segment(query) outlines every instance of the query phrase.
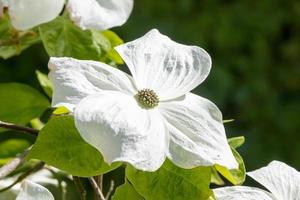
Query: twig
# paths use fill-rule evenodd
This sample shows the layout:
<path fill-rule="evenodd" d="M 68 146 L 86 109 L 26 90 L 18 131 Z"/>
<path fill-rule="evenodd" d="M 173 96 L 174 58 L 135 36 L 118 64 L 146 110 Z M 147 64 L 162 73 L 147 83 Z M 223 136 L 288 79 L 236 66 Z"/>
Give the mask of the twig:
<path fill-rule="evenodd" d="M 101 191 L 103 190 L 103 175 L 97 175 L 99 176 L 94 176 L 94 178 Z"/>
<path fill-rule="evenodd" d="M 107 193 L 105 199 L 108 200 L 110 196 L 114 189 L 114 181 L 112 180 L 111 179 L 109 191 Z"/>
<path fill-rule="evenodd" d="M 8 163 L 0 168 L 0 180 L 4 178 L 12 172 L 19 166 L 24 162 L 25 158 L 27 155 L 29 151 L 27 150 L 26 149 L 23 153 Z"/>
<path fill-rule="evenodd" d="M 14 124 L 6 122 L 0 121 L 0 127 L 8 129 L 20 131 L 28 133 L 34 136 L 37 136 L 39 131 L 38 130 L 27 127 Z"/>
<path fill-rule="evenodd" d="M 87 194 L 85 189 L 81 182 L 79 177 L 75 176 L 73 176 L 73 180 L 75 184 L 76 187 L 80 193 L 81 197 L 81 200 L 86 200 L 86 194 Z"/>
<path fill-rule="evenodd" d="M 91 184 L 96 195 L 96 199 L 99 200 L 105 200 L 105 198 L 102 192 L 98 186 L 97 183 L 93 177 L 89 177 L 91 178 L 88 178 Z"/>
<path fill-rule="evenodd" d="M 22 181 L 27 177 L 32 174 L 38 171 L 44 167 L 45 163 L 43 162 L 39 162 L 39 163 L 34 166 L 34 167 L 18 177 L 17 180 L 7 187 L 6 187 L 2 189 L 0 189 L 0 193 L 8 190 L 18 183 Z"/>

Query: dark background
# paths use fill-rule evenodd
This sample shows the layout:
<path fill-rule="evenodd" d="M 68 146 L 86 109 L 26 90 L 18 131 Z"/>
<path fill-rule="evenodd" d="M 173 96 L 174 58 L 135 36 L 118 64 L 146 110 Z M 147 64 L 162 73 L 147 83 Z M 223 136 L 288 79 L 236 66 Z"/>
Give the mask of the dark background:
<path fill-rule="evenodd" d="M 235 118 L 234 122 L 226 125 L 228 137 L 243 135 L 247 138 L 245 145 L 239 149 L 245 161 L 247 170 L 252 170 L 263 166 L 275 159 L 286 162 L 300 170 L 300 100 L 300 1 L 286 0 L 261 0 L 257 1 L 249 0 L 234 1 L 210 0 L 136 0 L 134 10 L 129 20 L 123 27 L 113 29 L 127 42 L 141 36 L 152 28 L 157 28 L 164 34 L 168 35 L 174 40 L 181 43 L 201 46 L 209 52 L 213 60 L 213 67 L 210 75 L 206 81 L 199 87 L 194 92 L 215 102 L 222 111 L 225 119 Z M 13 81 L 26 83 L 39 88 L 34 71 L 38 69 L 46 73 L 48 58 L 41 44 L 37 44 L 24 51 L 21 55 L 5 61 L 0 58 L 0 82 L 9 82 Z"/>

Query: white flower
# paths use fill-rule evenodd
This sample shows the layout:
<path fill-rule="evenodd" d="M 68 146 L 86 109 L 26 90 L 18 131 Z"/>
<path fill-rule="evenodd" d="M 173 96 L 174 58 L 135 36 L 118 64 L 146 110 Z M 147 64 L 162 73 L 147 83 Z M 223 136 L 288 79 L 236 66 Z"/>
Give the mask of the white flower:
<path fill-rule="evenodd" d="M 217 200 L 300 200 L 300 174 L 298 171 L 282 162 L 277 161 L 273 161 L 267 166 L 252 172 L 246 173 L 251 177 L 263 186 L 271 192 L 269 192 L 258 188 L 252 187 L 240 186 L 230 187 L 226 187 L 214 189 L 214 193 Z"/>
<path fill-rule="evenodd" d="M 39 184 L 42 184 L 58 186 L 58 181 L 52 178 L 52 173 L 48 170 L 44 169 L 30 176 L 24 181 L 15 185 L 11 189 L 0 194 L 0 200 L 8 200 L 12 199 L 21 200 L 54 200 L 54 196 L 50 193 L 48 189 L 41 185 Z M 15 181 L 17 177 L 11 177 L 13 178 L 9 178 L 2 180 L 0 180 L 0 187 L 1 189 L 10 185 Z"/>
<path fill-rule="evenodd" d="M 74 112 L 76 126 L 84 140 L 99 150 L 107 162 L 124 161 L 129 163 L 141 170 L 154 171 L 159 168 L 167 157 L 177 165 L 184 168 L 191 168 L 202 165 L 207 166 L 217 164 L 231 168 L 237 168 L 237 163 L 228 145 L 220 111 L 213 103 L 206 99 L 189 92 L 203 82 L 208 75 L 211 68 L 211 58 L 203 49 L 195 46 L 188 46 L 176 43 L 156 30 L 152 30 L 144 36 L 136 40 L 117 47 L 116 49 L 130 69 L 132 77 L 119 70 L 100 62 L 75 60 L 71 58 L 51 58 L 49 64 L 50 73 L 49 77 L 54 84 L 54 93 L 52 103 L 53 107 L 64 106 Z"/>
<path fill-rule="evenodd" d="M 124 24 L 131 12 L 133 7 L 133 0 L 69 0 L 66 6 L 72 20 L 83 29 L 92 29 L 103 30 Z M 65 0 L 0 0 L 0 4 L 4 3 L 8 9 L 12 24 L 16 29 L 23 30 L 29 29 L 41 24 L 52 20 L 57 17 L 64 7 Z M 0 6 L 1 11 L 3 11 Z"/>

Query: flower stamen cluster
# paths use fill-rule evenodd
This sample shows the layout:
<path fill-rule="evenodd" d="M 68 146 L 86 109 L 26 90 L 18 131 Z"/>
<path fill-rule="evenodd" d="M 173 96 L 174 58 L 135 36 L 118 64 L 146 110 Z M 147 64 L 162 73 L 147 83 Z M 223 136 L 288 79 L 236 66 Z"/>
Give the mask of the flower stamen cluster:
<path fill-rule="evenodd" d="M 153 108 L 157 106 L 158 106 L 159 100 L 159 98 L 157 94 L 151 89 L 141 89 L 143 90 L 139 90 L 136 96 L 138 101 L 143 107 L 148 108 Z"/>

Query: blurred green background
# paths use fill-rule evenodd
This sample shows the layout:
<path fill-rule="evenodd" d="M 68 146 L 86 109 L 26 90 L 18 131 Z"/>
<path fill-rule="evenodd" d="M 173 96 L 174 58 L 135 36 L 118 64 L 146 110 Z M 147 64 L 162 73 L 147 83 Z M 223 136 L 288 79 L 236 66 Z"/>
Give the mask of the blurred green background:
<path fill-rule="evenodd" d="M 293 166 L 300 169 L 300 75 L 300 1 L 294 0 L 262 0 L 258 1 L 248 0 L 239 1 L 227 0 L 163 0 L 159 1 L 149 0 L 136 0 L 134 10 L 129 20 L 124 26 L 114 29 L 126 42 L 141 36 L 152 28 L 157 28 L 162 32 L 178 42 L 186 44 L 201 46 L 209 52 L 213 61 L 213 67 L 210 75 L 206 81 L 199 87 L 194 92 L 215 102 L 222 111 L 225 119 L 236 119 L 231 123 L 226 125 L 228 137 L 242 135 L 246 136 L 246 143 L 240 150 L 242 156 L 244 157 L 247 169 L 251 170 L 262 166 L 275 159 L 284 161 Z M 38 69 L 46 73 L 48 57 L 41 44 L 36 44 L 23 52 L 20 56 L 7 60 L 0 59 L 0 82 L 21 82 L 39 88 L 34 71 Z"/>

